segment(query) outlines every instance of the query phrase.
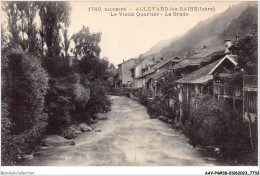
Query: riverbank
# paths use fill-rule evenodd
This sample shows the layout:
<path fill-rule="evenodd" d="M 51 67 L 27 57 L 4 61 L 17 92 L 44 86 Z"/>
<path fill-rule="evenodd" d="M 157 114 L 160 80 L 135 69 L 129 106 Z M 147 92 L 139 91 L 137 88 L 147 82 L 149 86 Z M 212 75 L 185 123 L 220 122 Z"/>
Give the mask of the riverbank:
<path fill-rule="evenodd" d="M 103 122 L 107 120 L 107 113 L 103 113 L 103 114 L 100 113 L 95 116 L 96 118 L 90 122 L 83 123 L 73 124 L 66 128 L 65 128 L 61 134 L 45 135 L 41 140 L 37 148 L 37 150 L 33 151 L 31 154 L 27 155 L 20 159 L 19 165 L 22 166 L 33 165 L 33 161 L 36 156 L 37 159 L 37 156 L 41 156 L 41 154 L 52 150 L 61 147 L 72 146 L 78 145 L 76 139 L 78 137 L 84 133 L 97 133 L 101 132 L 102 129 L 96 126 L 101 122 Z M 53 159 L 55 158 L 51 158 L 49 159 Z"/>

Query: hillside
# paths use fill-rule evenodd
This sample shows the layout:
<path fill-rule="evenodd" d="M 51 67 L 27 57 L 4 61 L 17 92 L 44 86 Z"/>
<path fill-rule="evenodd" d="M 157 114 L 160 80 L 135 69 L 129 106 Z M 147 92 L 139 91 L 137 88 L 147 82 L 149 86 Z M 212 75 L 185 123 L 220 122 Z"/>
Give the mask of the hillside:
<path fill-rule="evenodd" d="M 191 29 L 178 39 L 172 42 L 167 46 L 162 49 L 158 52 L 155 52 L 159 47 L 155 45 L 155 46 L 151 48 L 151 52 L 149 49 L 149 53 L 153 53 L 154 56 L 158 58 L 162 57 L 166 58 L 167 57 L 179 55 L 183 56 L 192 55 L 193 50 L 201 48 L 204 46 L 207 46 L 207 48 L 215 47 L 223 45 L 224 39 L 235 39 L 235 35 L 238 34 L 242 37 L 248 35 L 250 29 L 255 20 L 257 23 L 257 3 L 253 2 L 245 2 L 238 5 L 230 7 L 224 12 L 209 19 L 199 22 L 196 26 Z M 153 52 L 152 48 L 156 48 Z"/>
<path fill-rule="evenodd" d="M 248 6 L 241 14 L 238 18 L 234 19 L 231 23 L 227 28 L 227 29 L 223 31 L 223 32 L 219 37 L 219 39 L 223 40 L 224 39 L 230 39 L 234 38 L 234 35 L 239 35 L 240 38 L 244 38 L 249 35 L 250 35 L 252 28 L 252 26 L 258 22 L 257 11 L 257 6 Z"/>
<path fill-rule="evenodd" d="M 160 41 L 151 48 L 146 52 L 145 51 L 144 56 L 152 55 L 158 53 L 164 48 L 168 46 L 173 42 L 174 42 L 180 38 L 181 37 L 174 37 L 176 38 L 165 39 L 167 40 L 162 40 Z"/>

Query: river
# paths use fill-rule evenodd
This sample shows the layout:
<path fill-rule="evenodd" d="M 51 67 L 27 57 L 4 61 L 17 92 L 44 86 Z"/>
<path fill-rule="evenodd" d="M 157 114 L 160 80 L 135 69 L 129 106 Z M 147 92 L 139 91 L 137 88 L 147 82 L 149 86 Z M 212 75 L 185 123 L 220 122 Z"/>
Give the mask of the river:
<path fill-rule="evenodd" d="M 188 144 L 188 139 L 181 133 L 169 127 L 170 126 L 157 119 L 150 119 L 145 107 L 134 101 L 126 97 L 112 96 L 113 103 L 111 111 L 107 115 L 108 119 L 106 120 L 100 121 L 92 126 L 94 128 L 93 132 L 88 132 L 80 134 L 77 138 L 73 139 L 76 145 L 74 146 L 69 146 L 55 147 L 41 152 L 33 158 L 32 165 L 41 166 L 62 166 L 66 165 L 73 166 L 214 166 L 216 163 L 201 156 L 197 150 Z"/>

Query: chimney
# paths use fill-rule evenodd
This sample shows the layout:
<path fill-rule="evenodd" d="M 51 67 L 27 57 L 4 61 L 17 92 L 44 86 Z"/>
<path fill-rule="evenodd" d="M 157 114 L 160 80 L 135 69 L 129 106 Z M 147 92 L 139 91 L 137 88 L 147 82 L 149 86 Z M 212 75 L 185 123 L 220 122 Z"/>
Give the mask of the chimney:
<path fill-rule="evenodd" d="M 150 67 L 152 66 L 148 65 L 148 71 L 152 68 Z"/>
<path fill-rule="evenodd" d="M 232 40 L 227 39 L 225 41 L 225 53 L 229 53 L 230 51 L 229 50 L 229 46 L 230 48 L 232 44 L 231 41 Z"/>
<path fill-rule="evenodd" d="M 163 58 L 163 56 L 161 59 L 162 62 Z"/>

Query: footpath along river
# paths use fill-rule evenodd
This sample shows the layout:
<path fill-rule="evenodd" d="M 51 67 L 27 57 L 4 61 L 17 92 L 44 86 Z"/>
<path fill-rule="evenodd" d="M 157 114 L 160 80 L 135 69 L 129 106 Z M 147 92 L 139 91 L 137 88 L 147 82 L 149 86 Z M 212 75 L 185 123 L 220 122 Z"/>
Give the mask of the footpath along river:
<path fill-rule="evenodd" d="M 73 146 L 69 146 L 55 147 L 41 152 L 33 158 L 32 165 L 38 165 L 61 166 L 65 165 L 74 166 L 213 166 L 218 165 L 216 162 L 203 158 L 197 150 L 188 144 L 188 140 L 184 135 L 169 127 L 170 126 L 157 119 L 150 119 L 145 107 L 134 101 L 126 97 L 112 96 L 113 103 L 111 111 L 107 115 L 108 119 L 94 124 L 93 128 L 97 130 L 102 130 L 99 132 L 87 132 L 80 135 L 72 141 L 77 145 Z"/>

